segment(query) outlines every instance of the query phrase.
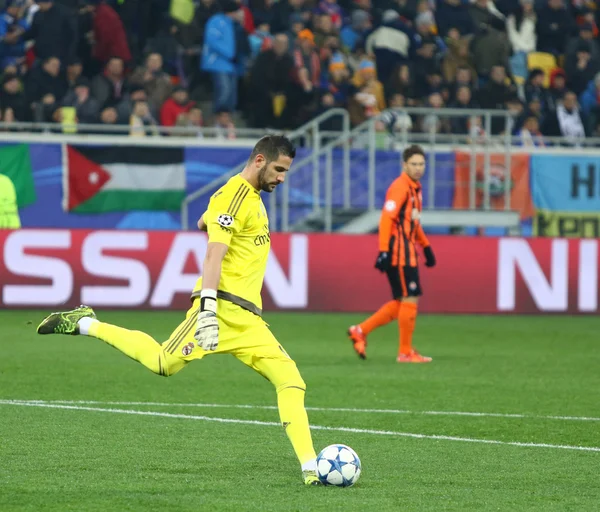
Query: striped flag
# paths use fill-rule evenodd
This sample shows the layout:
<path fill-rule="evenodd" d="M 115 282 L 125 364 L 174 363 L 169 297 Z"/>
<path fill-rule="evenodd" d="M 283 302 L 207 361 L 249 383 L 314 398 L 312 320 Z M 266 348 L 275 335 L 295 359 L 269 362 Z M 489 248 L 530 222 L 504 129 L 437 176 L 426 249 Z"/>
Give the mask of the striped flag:
<path fill-rule="evenodd" d="M 179 209 L 185 195 L 186 181 L 183 148 L 144 147 L 136 146 L 77 146 L 65 145 L 63 149 L 63 208 L 67 211 L 82 213 L 97 213 L 139 210 L 175 211 Z"/>

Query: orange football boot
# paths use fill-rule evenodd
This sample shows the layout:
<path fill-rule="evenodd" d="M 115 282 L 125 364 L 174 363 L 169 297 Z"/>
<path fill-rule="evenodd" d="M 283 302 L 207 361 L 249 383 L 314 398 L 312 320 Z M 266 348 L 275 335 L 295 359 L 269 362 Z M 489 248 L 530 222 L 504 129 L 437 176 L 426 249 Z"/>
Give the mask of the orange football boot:
<path fill-rule="evenodd" d="M 348 330 L 348 337 L 352 340 L 354 349 L 358 356 L 362 359 L 366 359 L 366 355 L 367 339 L 365 335 L 364 335 L 360 326 L 356 326 L 352 325 Z"/>
<path fill-rule="evenodd" d="M 413 349 L 409 354 L 399 354 L 397 358 L 397 363 L 428 363 L 432 361 L 432 357 L 423 356 Z"/>

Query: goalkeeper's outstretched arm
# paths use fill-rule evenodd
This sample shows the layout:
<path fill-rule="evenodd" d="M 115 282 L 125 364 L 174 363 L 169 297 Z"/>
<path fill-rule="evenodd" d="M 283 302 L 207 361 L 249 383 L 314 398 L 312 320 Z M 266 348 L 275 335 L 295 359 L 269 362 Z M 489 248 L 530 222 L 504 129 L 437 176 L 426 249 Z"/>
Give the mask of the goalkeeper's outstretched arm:
<path fill-rule="evenodd" d="M 221 272 L 221 266 L 224 258 L 229 248 L 226 244 L 218 242 L 209 242 L 208 244 L 203 267 L 203 271 L 202 290 L 217 290 L 219 285 Z"/>

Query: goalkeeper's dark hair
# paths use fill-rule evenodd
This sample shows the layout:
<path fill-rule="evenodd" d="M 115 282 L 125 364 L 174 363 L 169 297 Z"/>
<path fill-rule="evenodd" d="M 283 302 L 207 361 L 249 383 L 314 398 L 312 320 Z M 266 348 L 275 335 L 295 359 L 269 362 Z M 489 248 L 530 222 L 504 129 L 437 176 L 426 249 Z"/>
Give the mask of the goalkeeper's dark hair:
<path fill-rule="evenodd" d="M 410 158 L 416 155 L 420 155 L 424 157 L 425 159 L 425 153 L 421 146 L 417 145 L 412 145 L 410 146 L 404 150 L 403 155 L 403 162 L 407 162 Z"/>
<path fill-rule="evenodd" d="M 267 164 L 278 159 L 281 156 L 286 156 L 292 159 L 296 157 L 296 149 L 293 143 L 284 135 L 268 135 L 261 138 L 254 147 L 248 160 L 248 164 L 255 160 L 257 155 L 261 154 L 265 157 Z"/>

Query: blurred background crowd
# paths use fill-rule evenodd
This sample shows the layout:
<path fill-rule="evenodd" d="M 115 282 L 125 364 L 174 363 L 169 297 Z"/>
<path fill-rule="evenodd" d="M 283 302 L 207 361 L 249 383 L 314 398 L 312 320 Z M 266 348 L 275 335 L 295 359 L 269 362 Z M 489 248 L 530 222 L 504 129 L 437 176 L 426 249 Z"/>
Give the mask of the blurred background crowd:
<path fill-rule="evenodd" d="M 332 107 L 347 108 L 354 126 L 390 108 L 406 107 L 508 109 L 515 116 L 512 124 L 492 123 L 492 133 L 501 134 L 508 130 L 525 145 L 545 145 L 545 136 L 562 136 L 573 139 L 600 135 L 600 47 L 598 41 L 598 11 L 594 2 L 554 0 L 261 0 L 0 0 L 1 122 L 33 122 L 62 123 L 67 131 L 77 124 L 127 124 L 130 135 L 141 136 L 157 133 L 158 127 L 216 127 L 221 137 L 234 138 L 236 127 L 292 129 Z M 473 135 L 482 129 L 482 118 L 444 118 L 433 115 L 411 116 L 402 113 L 382 119 L 381 129 L 386 129 L 386 121 L 406 131 Z"/>

